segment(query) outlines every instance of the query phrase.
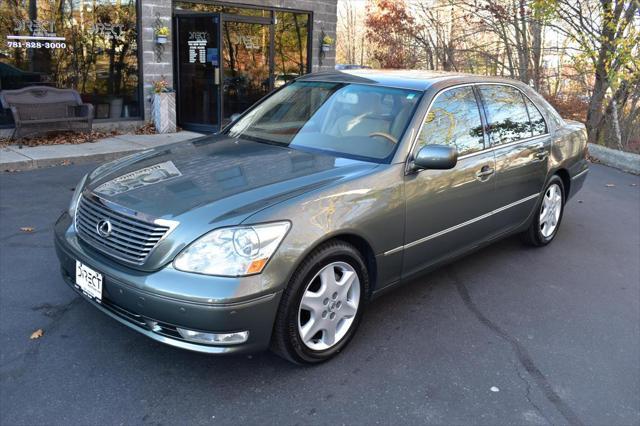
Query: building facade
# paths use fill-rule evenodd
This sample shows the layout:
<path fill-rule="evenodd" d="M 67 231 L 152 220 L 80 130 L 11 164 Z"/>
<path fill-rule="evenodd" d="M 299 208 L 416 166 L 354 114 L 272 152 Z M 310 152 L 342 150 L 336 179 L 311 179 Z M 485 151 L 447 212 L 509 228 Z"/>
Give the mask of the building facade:
<path fill-rule="evenodd" d="M 215 131 L 265 94 L 301 74 L 334 68 L 336 47 L 331 43 L 335 36 L 337 0 L 244 0 L 240 2 L 203 0 L 2 0 L 0 7 L 0 90 L 38 85 L 77 89 L 84 101 L 94 104 L 96 127 L 135 126 L 150 118 L 153 82 L 163 80 L 176 91 L 177 122 L 184 128 L 203 131 Z M 0 127 L 12 128 L 12 118 L 9 111 L 0 111 Z"/>

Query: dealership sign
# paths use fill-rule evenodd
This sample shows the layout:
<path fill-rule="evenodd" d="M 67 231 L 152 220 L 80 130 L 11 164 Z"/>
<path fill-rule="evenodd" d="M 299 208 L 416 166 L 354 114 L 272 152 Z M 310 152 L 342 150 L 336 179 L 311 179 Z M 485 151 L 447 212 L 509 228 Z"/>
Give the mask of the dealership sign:
<path fill-rule="evenodd" d="M 124 24 L 114 24 L 98 22 L 94 23 L 90 31 L 91 34 L 100 36 L 105 38 L 109 40 L 120 39 L 124 31 Z"/>
<path fill-rule="evenodd" d="M 23 19 L 14 19 L 15 24 L 14 31 L 16 34 L 7 36 L 7 46 L 11 48 L 37 48 L 58 49 L 66 47 L 65 38 L 57 36 L 55 30 L 55 21 Z M 28 32 L 28 35 L 18 35 L 22 32 Z"/>
<path fill-rule="evenodd" d="M 189 33 L 189 38 L 187 42 L 189 50 L 189 63 L 194 63 L 198 62 L 203 64 L 206 63 L 206 47 L 209 36 L 209 32 L 193 31 Z"/>

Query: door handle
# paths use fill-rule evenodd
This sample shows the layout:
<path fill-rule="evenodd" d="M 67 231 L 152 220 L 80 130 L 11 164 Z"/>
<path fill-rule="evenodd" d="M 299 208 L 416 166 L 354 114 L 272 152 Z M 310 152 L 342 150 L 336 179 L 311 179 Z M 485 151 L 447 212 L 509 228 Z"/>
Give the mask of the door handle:
<path fill-rule="evenodd" d="M 539 149 L 538 150 L 535 155 L 535 158 L 539 160 L 543 160 L 547 158 L 548 154 L 547 150 L 544 147 Z"/>
<path fill-rule="evenodd" d="M 489 166 L 483 166 L 480 171 L 479 170 L 476 174 L 476 178 L 480 180 L 484 180 L 484 178 L 488 178 L 489 177 L 495 173 L 495 169 L 494 169 Z"/>

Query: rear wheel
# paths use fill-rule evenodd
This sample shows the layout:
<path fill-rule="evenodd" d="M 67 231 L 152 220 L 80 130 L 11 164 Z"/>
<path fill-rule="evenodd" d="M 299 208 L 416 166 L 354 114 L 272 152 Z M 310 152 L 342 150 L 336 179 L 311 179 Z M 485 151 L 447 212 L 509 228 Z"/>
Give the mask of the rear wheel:
<path fill-rule="evenodd" d="M 368 290 L 368 274 L 364 260 L 356 248 L 342 241 L 334 241 L 321 246 L 309 255 L 298 269 L 284 292 L 275 324 L 271 350 L 284 358 L 296 363 L 317 363 L 330 359 L 343 349 L 355 333 L 362 314 Z"/>
<path fill-rule="evenodd" d="M 557 176 L 553 176 L 546 187 L 537 211 L 528 230 L 522 234 L 523 240 L 528 244 L 534 246 L 543 246 L 550 243 L 554 238 L 559 228 L 564 210 L 565 198 L 564 186 L 562 180 Z"/>

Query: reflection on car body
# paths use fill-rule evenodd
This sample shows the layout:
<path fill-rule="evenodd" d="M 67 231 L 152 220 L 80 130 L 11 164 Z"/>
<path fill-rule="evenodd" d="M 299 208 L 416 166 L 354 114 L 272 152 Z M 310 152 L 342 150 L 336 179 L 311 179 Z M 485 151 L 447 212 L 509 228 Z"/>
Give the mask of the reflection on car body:
<path fill-rule="evenodd" d="M 127 173 L 126 175 L 119 176 L 101 185 L 95 189 L 96 193 L 113 196 L 144 186 L 166 181 L 173 178 L 181 176 L 180 172 L 175 166 L 172 161 L 168 161 L 157 164 Z"/>

